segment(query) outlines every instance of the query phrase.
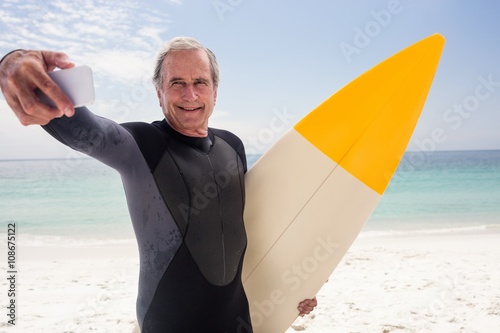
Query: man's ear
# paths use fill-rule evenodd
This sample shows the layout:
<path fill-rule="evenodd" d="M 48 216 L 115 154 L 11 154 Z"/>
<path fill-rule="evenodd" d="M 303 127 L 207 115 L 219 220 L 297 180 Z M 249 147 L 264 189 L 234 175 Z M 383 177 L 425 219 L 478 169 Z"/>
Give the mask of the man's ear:
<path fill-rule="evenodd" d="M 160 89 L 156 88 L 157 95 L 159 102 L 160 107 L 164 107 L 162 105 L 162 94 Z"/>

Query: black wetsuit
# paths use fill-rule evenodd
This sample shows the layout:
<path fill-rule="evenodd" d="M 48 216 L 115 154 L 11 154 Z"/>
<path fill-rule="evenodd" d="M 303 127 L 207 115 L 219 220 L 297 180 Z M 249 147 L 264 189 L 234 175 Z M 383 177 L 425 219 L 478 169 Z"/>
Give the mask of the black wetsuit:
<path fill-rule="evenodd" d="M 241 281 L 241 273 L 243 258 L 246 247 L 246 236 L 243 223 L 244 195 L 244 174 L 246 170 L 246 158 L 241 140 L 229 132 L 210 128 L 207 138 L 187 137 L 173 130 L 165 120 L 152 123 L 131 123 L 119 124 L 93 114 L 85 108 L 79 108 L 73 117 L 56 119 L 44 127 L 47 132 L 66 145 L 91 156 L 116 169 L 121 175 L 125 190 L 129 211 L 138 243 L 140 258 L 139 289 L 137 303 L 137 314 L 142 333 L 211 332 L 215 333 L 252 332 L 247 299 Z"/>

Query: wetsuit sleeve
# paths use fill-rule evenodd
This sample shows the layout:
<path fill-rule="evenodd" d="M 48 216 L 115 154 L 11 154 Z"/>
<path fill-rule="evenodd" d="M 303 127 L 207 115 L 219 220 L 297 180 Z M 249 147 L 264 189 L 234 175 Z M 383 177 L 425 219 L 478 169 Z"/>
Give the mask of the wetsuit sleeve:
<path fill-rule="evenodd" d="M 68 146 L 74 149 L 98 160 L 109 166 L 121 172 L 125 170 L 129 165 L 128 148 L 136 143 L 131 134 L 120 125 L 113 121 L 96 115 L 91 112 L 86 108 L 82 107 L 75 110 L 74 116 L 69 118 L 65 116 L 53 120 L 42 128 L 59 141 Z"/>

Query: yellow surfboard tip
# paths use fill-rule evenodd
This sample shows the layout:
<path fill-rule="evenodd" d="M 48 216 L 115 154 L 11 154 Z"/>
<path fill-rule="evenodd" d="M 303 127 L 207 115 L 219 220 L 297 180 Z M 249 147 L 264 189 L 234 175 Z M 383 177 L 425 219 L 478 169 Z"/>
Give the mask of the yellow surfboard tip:
<path fill-rule="evenodd" d="M 335 93 L 293 127 L 318 149 L 361 181 L 380 194 L 384 192 L 403 155 L 423 107 L 439 62 L 445 39 L 441 34 L 436 33 L 395 54 L 366 72 Z"/>
<path fill-rule="evenodd" d="M 441 34 L 439 33 L 435 33 L 431 35 L 414 44 L 415 45 L 419 43 L 424 43 L 426 42 L 434 45 L 433 47 L 437 49 L 443 49 L 446 42 L 446 38 Z"/>

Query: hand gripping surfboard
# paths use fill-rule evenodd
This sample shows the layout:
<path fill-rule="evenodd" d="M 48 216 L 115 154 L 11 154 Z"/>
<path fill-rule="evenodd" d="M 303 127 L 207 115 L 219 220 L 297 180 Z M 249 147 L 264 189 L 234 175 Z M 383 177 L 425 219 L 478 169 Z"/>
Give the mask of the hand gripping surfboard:
<path fill-rule="evenodd" d="M 332 273 L 376 207 L 403 155 L 419 117 L 435 74 L 444 44 L 444 38 L 436 33 L 403 50 L 374 67 L 335 93 L 301 120 L 265 153 L 246 174 L 246 196 L 245 219 L 248 241 L 242 276 L 250 306 L 254 333 L 278 333 L 286 331 L 298 314 L 297 308 L 299 301 L 314 297 Z"/>

